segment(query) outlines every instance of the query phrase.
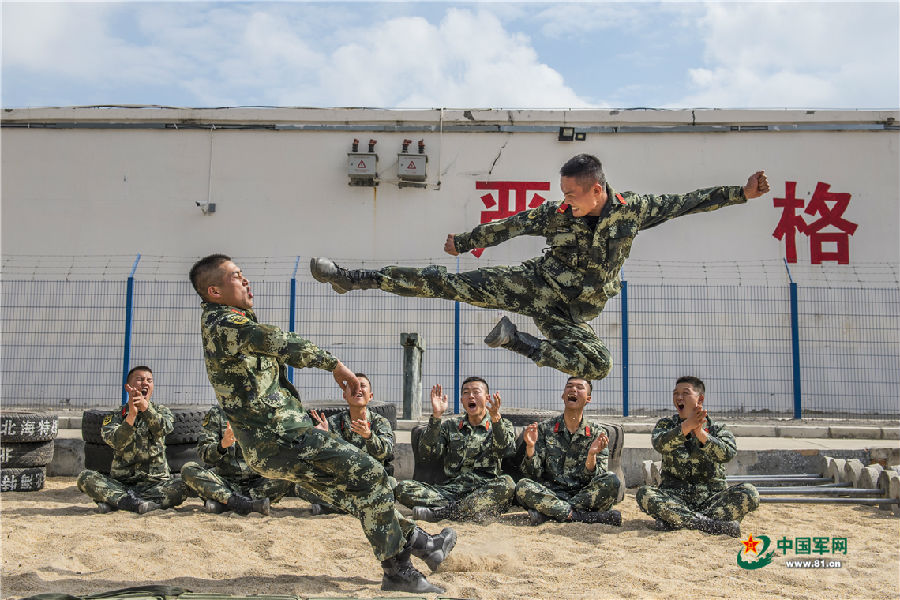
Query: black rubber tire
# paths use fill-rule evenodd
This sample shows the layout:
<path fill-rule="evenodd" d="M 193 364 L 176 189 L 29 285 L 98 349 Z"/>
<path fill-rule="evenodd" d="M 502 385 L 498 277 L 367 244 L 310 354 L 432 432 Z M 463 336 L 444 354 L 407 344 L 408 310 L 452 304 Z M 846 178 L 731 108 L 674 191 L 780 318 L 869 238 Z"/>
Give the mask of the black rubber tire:
<path fill-rule="evenodd" d="M 113 453 L 112 448 L 105 443 L 101 444 L 85 442 L 84 447 L 84 463 L 85 469 L 96 471 L 109 475 Z"/>
<path fill-rule="evenodd" d="M 431 484 L 438 484 L 446 482 L 446 477 L 443 471 L 443 464 L 442 460 L 425 460 L 420 456 L 418 448 L 419 444 L 419 440 L 427 427 L 424 425 L 418 425 L 411 430 L 411 442 L 414 459 L 414 467 L 413 480 Z"/>
<path fill-rule="evenodd" d="M 27 467 L 40 467 L 48 465 L 52 460 L 54 452 L 54 440 L 43 442 L 21 443 L 6 443 L 0 446 L 0 467 L 6 468 L 7 467 L 22 468 Z"/>
<path fill-rule="evenodd" d="M 44 487 L 46 476 L 46 467 L 29 467 L 27 468 L 5 468 L 0 471 L 0 491 L 17 491 L 21 492 L 38 491 Z"/>
<path fill-rule="evenodd" d="M 105 444 L 85 443 L 84 453 L 85 459 L 85 468 L 109 475 L 113 454 L 113 448 Z M 166 446 L 166 455 L 169 466 L 170 472 L 174 474 L 180 473 L 182 466 L 186 463 L 192 461 L 203 463 L 199 455 L 195 444 L 176 444 Z"/>
<path fill-rule="evenodd" d="M 303 403 L 308 412 L 314 410 L 323 415 L 326 419 L 335 414 L 347 409 L 348 405 L 344 402 L 328 401 L 309 401 Z M 372 411 L 388 419 L 392 428 L 396 431 L 397 425 L 397 409 L 396 404 L 373 400 L 366 406 Z"/>
<path fill-rule="evenodd" d="M 200 438 L 202 431 L 202 421 L 209 408 L 171 408 L 173 415 L 173 431 L 165 437 L 167 445 L 188 444 L 195 444 Z M 82 415 L 82 438 L 86 443 L 105 444 L 100 433 L 105 417 L 112 414 L 119 414 L 121 409 L 115 410 L 99 410 L 94 409 L 84 411 Z"/>
<path fill-rule="evenodd" d="M 204 464 L 197 450 L 196 444 L 177 444 L 173 445 L 167 445 L 166 452 L 168 464 L 172 474 L 176 474 L 180 473 L 182 467 L 188 462 L 197 462 L 202 465 Z"/>
<path fill-rule="evenodd" d="M 5 412 L 0 415 L 0 439 L 3 443 L 16 442 L 36 442 L 53 440 L 57 436 L 58 428 L 58 416 L 51 413 L 29 412 Z"/>

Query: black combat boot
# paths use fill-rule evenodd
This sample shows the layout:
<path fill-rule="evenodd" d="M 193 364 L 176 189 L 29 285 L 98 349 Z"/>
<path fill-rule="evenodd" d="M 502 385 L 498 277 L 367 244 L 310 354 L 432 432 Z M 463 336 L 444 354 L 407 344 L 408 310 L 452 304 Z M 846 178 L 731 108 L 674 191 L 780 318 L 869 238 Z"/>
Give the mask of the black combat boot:
<path fill-rule="evenodd" d="M 380 287 L 380 283 L 383 276 L 379 271 L 367 270 L 351 270 L 340 267 L 330 259 L 326 257 L 317 257 L 310 260 L 310 270 L 312 275 L 317 281 L 331 284 L 334 291 L 341 294 L 354 290 L 376 289 Z"/>
<path fill-rule="evenodd" d="M 117 509 L 126 510 L 140 514 L 144 514 L 153 510 L 159 509 L 160 505 L 154 502 L 144 500 L 140 498 L 131 490 L 129 490 L 126 495 L 117 502 Z"/>
<path fill-rule="evenodd" d="M 654 523 L 653 528 L 658 531 L 674 531 L 680 529 L 680 528 L 661 519 L 656 519 Z"/>
<path fill-rule="evenodd" d="M 225 512 L 227 510 L 225 506 L 221 503 L 213 499 L 207 499 L 204 503 L 204 510 L 209 513 L 218 514 Z"/>
<path fill-rule="evenodd" d="M 454 530 L 448 527 L 443 529 L 438 535 L 432 536 L 417 526 L 409 536 L 407 544 L 412 554 L 425 562 L 431 571 L 435 572 L 456 544 L 457 536 Z"/>
<path fill-rule="evenodd" d="M 610 510 L 602 512 L 590 511 L 580 511 L 573 508 L 571 521 L 576 522 L 609 524 L 620 527 L 622 523 L 621 513 L 616 510 Z"/>
<path fill-rule="evenodd" d="M 532 335 L 519 331 L 505 315 L 484 339 L 485 344 L 491 347 L 502 347 L 525 356 L 533 361 L 538 358 L 540 349 L 540 340 Z"/>
<path fill-rule="evenodd" d="M 422 573 L 415 569 L 410 560 L 411 549 L 408 544 L 399 554 L 381 562 L 384 574 L 381 587 L 382 591 L 398 591 L 412 593 L 444 593 L 444 589 L 429 583 Z"/>
<path fill-rule="evenodd" d="M 105 514 L 115 510 L 117 508 L 106 502 L 97 502 L 97 513 Z"/>
<path fill-rule="evenodd" d="M 714 519 L 698 514 L 687 525 L 688 529 L 693 529 L 712 534 L 725 534 L 738 539 L 741 535 L 740 530 L 740 525 L 738 521 L 729 521 Z"/>
<path fill-rule="evenodd" d="M 251 512 L 257 512 L 266 515 L 270 515 L 270 501 L 268 497 L 260 499 L 253 499 L 237 494 L 232 494 L 227 503 L 227 508 L 232 511 L 245 516 Z"/>

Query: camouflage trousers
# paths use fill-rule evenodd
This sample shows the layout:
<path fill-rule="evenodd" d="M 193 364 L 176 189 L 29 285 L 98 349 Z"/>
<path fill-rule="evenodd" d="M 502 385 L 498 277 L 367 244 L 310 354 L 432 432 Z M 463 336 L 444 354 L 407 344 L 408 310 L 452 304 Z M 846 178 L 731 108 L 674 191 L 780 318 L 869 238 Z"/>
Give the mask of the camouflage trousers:
<path fill-rule="evenodd" d="M 572 509 L 603 512 L 609 510 L 617 501 L 620 484 L 619 478 L 613 473 L 608 473 L 596 478 L 582 488 L 573 490 L 555 489 L 543 484 L 527 478 L 523 478 L 516 484 L 515 495 L 517 500 L 523 507 L 536 510 L 558 521 L 564 521 L 569 515 Z"/>
<path fill-rule="evenodd" d="M 422 506 L 433 508 L 440 508 L 456 502 L 456 507 L 451 518 L 461 520 L 476 520 L 489 516 L 495 516 L 501 514 L 513 499 L 515 491 L 515 482 L 510 476 L 505 474 L 492 479 L 470 478 L 459 478 L 450 483 L 438 485 L 411 480 L 400 481 L 395 490 L 396 500 L 407 507 Z"/>
<path fill-rule="evenodd" d="M 190 491 L 179 476 L 174 475 L 164 479 L 152 479 L 140 482 L 122 482 L 94 470 L 83 470 L 77 478 L 77 488 L 96 502 L 104 502 L 114 507 L 126 496 L 128 491 L 132 490 L 141 499 L 157 503 L 164 509 L 180 505 L 190 495 Z"/>
<path fill-rule="evenodd" d="M 268 497 L 273 503 L 278 501 L 290 491 L 293 483 L 283 480 L 270 479 L 259 476 L 241 480 L 228 479 L 220 475 L 213 469 L 206 468 L 195 462 L 189 462 L 182 467 L 181 474 L 184 483 L 203 500 L 211 499 L 226 505 L 232 494 L 237 494 L 255 499 Z"/>
<path fill-rule="evenodd" d="M 403 296 L 453 300 L 484 308 L 504 310 L 529 316 L 546 339 L 541 340 L 539 352 L 535 362 L 538 366 L 548 366 L 568 374 L 598 380 L 607 376 L 612 364 L 611 353 L 587 322 L 597 316 L 603 307 L 571 301 L 549 284 L 538 270 L 538 260 L 533 260 L 514 267 L 500 266 L 483 268 L 458 274 L 448 273 L 445 267 L 432 265 L 421 269 L 417 268 L 391 266 L 381 269 L 380 290 Z"/>
<path fill-rule="evenodd" d="M 396 555 L 403 549 L 410 534 L 415 529 L 415 522 L 404 517 L 397 511 L 389 477 L 378 461 L 347 442 L 321 430 L 310 428 L 289 445 L 277 445 L 274 454 L 258 458 L 250 466 L 261 475 L 268 478 L 289 480 L 329 504 L 358 518 L 377 558 L 382 561 Z"/>
<path fill-rule="evenodd" d="M 663 487 L 643 486 L 638 489 L 636 499 L 640 509 L 652 517 L 663 521 L 674 527 L 683 528 L 698 514 L 714 519 L 739 521 L 748 513 L 759 508 L 759 495 L 755 487 L 747 482 L 725 488 L 710 488 L 700 484 L 694 486 L 676 487 Z"/>
<path fill-rule="evenodd" d="M 307 491 L 298 485 L 295 485 L 294 492 L 296 496 L 313 504 L 320 504 L 327 512 L 336 513 L 344 513 L 341 509 L 330 504 L 315 494 Z M 397 480 L 393 476 L 389 476 L 389 484 L 392 490 L 396 488 L 397 484 Z"/>

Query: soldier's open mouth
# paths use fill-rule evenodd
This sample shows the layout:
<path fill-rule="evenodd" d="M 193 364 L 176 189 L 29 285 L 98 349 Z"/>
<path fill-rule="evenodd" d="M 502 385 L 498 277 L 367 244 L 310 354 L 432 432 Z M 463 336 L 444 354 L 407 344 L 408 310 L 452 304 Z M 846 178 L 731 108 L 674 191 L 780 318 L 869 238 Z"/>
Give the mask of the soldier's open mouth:
<path fill-rule="evenodd" d="M 676 406 L 678 411 L 684 410 L 683 409 L 685 405 L 683 404 L 685 403 L 677 403 Z"/>
<path fill-rule="evenodd" d="M 569 402 L 577 402 L 577 396 L 573 394 L 571 394 L 566 397 L 566 401 Z"/>
<path fill-rule="evenodd" d="M 470 409 L 474 409 L 477 407 L 477 403 L 474 401 L 469 401 L 467 404 L 467 408 Z"/>

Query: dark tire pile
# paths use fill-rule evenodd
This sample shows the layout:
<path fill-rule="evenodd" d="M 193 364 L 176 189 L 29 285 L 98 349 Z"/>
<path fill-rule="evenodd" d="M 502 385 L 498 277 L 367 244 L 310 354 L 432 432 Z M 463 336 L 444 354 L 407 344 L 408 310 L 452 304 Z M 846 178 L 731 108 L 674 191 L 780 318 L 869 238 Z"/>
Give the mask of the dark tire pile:
<path fill-rule="evenodd" d="M 34 412 L 5 412 L 0 415 L 0 492 L 15 491 L 36 491 L 43 488 L 46 477 L 46 466 L 52 461 L 54 450 L 54 441 L 58 432 L 58 418 L 55 414 Z"/>

